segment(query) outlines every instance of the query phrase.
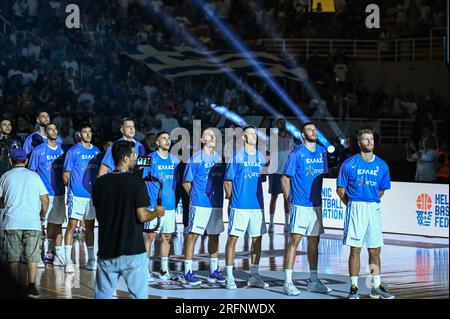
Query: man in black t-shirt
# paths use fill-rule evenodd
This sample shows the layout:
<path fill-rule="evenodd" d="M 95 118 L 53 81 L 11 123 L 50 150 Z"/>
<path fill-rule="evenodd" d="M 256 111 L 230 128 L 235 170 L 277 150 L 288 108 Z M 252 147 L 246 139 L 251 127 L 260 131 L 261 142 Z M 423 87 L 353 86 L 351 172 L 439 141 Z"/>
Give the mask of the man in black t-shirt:
<path fill-rule="evenodd" d="M 111 299 L 116 289 L 120 275 L 125 278 L 131 298 L 146 299 L 148 295 L 147 277 L 148 273 L 145 247 L 142 232 L 143 223 L 164 215 L 164 209 L 160 206 L 156 206 L 153 212 L 148 210 L 149 202 L 146 185 L 142 178 L 132 174 L 135 164 L 134 142 L 118 141 L 112 145 L 112 155 L 116 169 L 112 173 L 99 177 L 96 181 L 93 188 L 93 201 L 99 226 L 98 235 L 98 266 L 95 287 L 95 299 Z"/>

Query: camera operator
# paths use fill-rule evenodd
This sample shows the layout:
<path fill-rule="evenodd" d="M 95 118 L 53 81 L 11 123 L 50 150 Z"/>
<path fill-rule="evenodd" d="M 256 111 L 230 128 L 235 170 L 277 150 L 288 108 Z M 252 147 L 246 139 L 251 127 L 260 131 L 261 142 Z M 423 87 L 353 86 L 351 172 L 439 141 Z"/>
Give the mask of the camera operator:
<path fill-rule="evenodd" d="M 0 125 L 0 176 L 7 171 L 11 169 L 10 156 L 12 150 L 17 148 L 21 148 L 21 143 L 17 140 L 11 137 L 12 128 L 12 124 L 10 120 L 5 118 L 1 120 Z"/>
<path fill-rule="evenodd" d="M 156 206 L 152 212 L 147 209 L 150 203 L 145 182 L 141 177 L 131 174 L 134 168 L 136 159 L 135 152 L 135 143 L 127 141 L 117 141 L 111 148 L 111 152 L 114 163 L 114 171 L 98 178 L 93 186 L 93 202 L 96 212 L 98 223 L 98 265 L 95 286 L 95 299 L 111 299 L 121 276 L 125 279 L 131 298 L 146 299 L 148 295 L 147 279 L 148 274 L 146 253 L 142 231 L 143 223 L 164 215 L 164 209 L 160 206 Z"/>

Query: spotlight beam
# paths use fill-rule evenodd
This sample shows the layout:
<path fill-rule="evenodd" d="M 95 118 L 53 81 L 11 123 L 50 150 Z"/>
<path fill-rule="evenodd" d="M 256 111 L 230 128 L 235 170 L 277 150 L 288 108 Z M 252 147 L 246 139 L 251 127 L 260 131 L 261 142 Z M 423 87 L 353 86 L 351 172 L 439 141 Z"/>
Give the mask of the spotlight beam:
<path fill-rule="evenodd" d="M 209 18 L 220 31 L 229 41 L 236 50 L 249 60 L 251 64 L 277 95 L 303 123 L 308 122 L 309 118 L 305 115 L 288 94 L 284 90 L 273 78 L 271 74 L 264 68 L 250 52 L 246 46 L 239 41 L 233 33 L 221 20 L 216 17 L 210 8 L 206 8 L 200 0 L 192 0 Z M 318 135 L 319 141 L 327 147 L 331 144 L 319 130 Z"/>
<path fill-rule="evenodd" d="M 284 116 L 275 109 L 257 92 L 246 83 L 242 81 L 236 76 L 232 70 L 225 65 L 216 57 L 199 41 L 193 36 L 191 32 L 162 9 L 158 13 L 162 18 L 167 29 L 171 30 L 175 30 L 180 33 L 187 43 L 191 46 L 196 48 L 208 59 L 217 66 L 224 71 L 225 75 L 241 87 L 242 87 L 247 94 L 260 106 L 275 117 L 284 118 Z M 300 132 L 296 126 L 286 120 L 286 129 L 297 139 L 303 140 Z"/>

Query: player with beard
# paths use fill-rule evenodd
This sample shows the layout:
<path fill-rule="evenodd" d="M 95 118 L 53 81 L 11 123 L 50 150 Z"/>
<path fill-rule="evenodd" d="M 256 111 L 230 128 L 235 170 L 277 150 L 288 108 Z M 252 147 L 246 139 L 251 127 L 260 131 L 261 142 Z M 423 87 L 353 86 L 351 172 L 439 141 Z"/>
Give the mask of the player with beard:
<path fill-rule="evenodd" d="M 303 235 L 308 238 L 308 247 L 307 252 L 310 271 L 310 275 L 309 282 L 307 287 L 308 291 L 323 293 L 328 293 L 332 290 L 325 286 L 318 277 L 317 269 L 318 263 L 318 248 L 320 236 L 324 231 L 323 227 L 322 208 L 322 190 L 323 178 L 328 172 L 327 152 L 325 148 L 317 144 L 318 134 L 317 129 L 313 123 L 307 122 L 302 126 L 301 131 L 304 143 L 295 148 L 289 155 L 281 179 L 281 184 L 285 200 L 288 200 L 290 204 L 290 240 L 287 248 L 285 262 L 285 274 L 284 293 L 288 295 L 297 295 L 301 292 L 294 285 L 292 281 L 292 274 L 297 248 Z"/>
<path fill-rule="evenodd" d="M 39 130 L 35 132 L 30 134 L 26 139 L 24 143 L 24 149 L 28 156 L 32 152 L 34 148 L 35 148 L 41 144 L 47 142 L 47 136 L 45 128 L 50 122 L 50 117 L 48 113 L 44 111 L 40 112 L 39 111 L 36 121 L 39 125 Z M 57 141 L 59 144 L 63 143 L 61 139 L 58 135 Z"/>
<path fill-rule="evenodd" d="M 390 179 L 389 170 L 386 162 L 374 154 L 374 140 L 373 131 L 369 129 L 363 129 L 358 132 L 357 140 L 361 151 L 344 162 L 340 169 L 337 181 L 337 194 L 347 207 L 344 225 L 344 245 L 350 246 L 349 267 L 351 286 L 348 299 L 359 299 L 358 288 L 358 279 L 360 268 L 360 253 L 363 246 L 368 247 L 369 261 L 373 282 L 370 297 L 374 299 L 393 299 L 394 297 L 381 282 L 381 265 L 380 252 L 383 245 L 382 222 L 380 207 L 380 200 L 386 190 L 390 189 Z"/>

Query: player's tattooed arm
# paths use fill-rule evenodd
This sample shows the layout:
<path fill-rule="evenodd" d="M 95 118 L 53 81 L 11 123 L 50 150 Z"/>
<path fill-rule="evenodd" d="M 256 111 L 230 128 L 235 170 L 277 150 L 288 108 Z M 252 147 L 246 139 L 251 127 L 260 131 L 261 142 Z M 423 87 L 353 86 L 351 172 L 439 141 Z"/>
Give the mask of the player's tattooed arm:
<path fill-rule="evenodd" d="M 345 192 L 345 188 L 342 187 L 338 187 L 336 191 L 338 196 L 339 196 L 341 200 L 346 206 L 348 205 L 348 201 L 349 201 L 348 197 Z"/>
<path fill-rule="evenodd" d="M 232 198 L 231 197 L 232 191 L 232 181 L 228 180 L 225 180 L 224 183 L 224 188 L 227 200 L 228 199 Z"/>
<path fill-rule="evenodd" d="M 138 219 L 141 223 L 147 222 L 159 217 L 163 216 L 165 212 L 164 208 L 161 206 L 156 206 L 153 211 L 148 210 L 146 207 L 137 208 L 136 210 L 136 214 Z"/>
<path fill-rule="evenodd" d="M 285 200 L 289 202 L 290 184 L 290 177 L 285 175 L 282 175 L 281 178 L 281 187 L 283 194 Z"/>

